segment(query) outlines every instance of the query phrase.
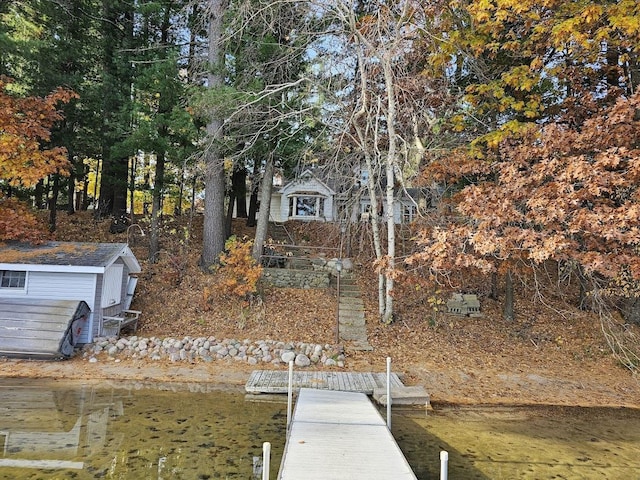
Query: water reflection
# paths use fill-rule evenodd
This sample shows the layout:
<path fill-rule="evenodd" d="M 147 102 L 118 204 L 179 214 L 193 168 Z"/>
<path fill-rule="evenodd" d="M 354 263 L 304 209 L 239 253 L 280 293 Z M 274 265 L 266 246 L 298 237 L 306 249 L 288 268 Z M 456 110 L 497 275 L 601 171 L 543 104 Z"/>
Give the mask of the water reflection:
<path fill-rule="evenodd" d="M 181 391 L 177 392 L 136 386 L 105 388 L 93 386 L 63 387 L 51 382 L 1 381 L 0 386 L 0 479 L 41 479 L 94 478 L 139 479 L 200 478 L 249 479 L 254 476 L 254 458 L 261 455 L 263 440 L 272 442 L 272 478 L 276 477 L 284 439 L 285 405 L 279 404 L 244 402 L 243 395 L 218 391 L 200 392 Z"/>

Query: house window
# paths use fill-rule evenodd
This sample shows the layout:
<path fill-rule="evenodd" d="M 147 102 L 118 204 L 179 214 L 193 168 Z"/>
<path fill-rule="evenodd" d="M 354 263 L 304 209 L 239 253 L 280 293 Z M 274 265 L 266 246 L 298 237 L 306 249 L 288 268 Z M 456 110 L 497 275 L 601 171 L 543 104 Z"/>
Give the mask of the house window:
<path fill-rule="evenodd" d="M 26 271 L 18 271 L 2 270 L 0 273 L 0 288 L 5 288 L 24 289 L 26 281 Z"/>
<path fill-rule="evenodd" d="M 417 210 L 416 206 L 411 204 L 412 205 L 404 205 L 403 208 L 403 220 L 402 218 L 403 223 L 409 223 L 413 221 L 416 217 L 417 215 Z"/>
<path fill-rule="evenodd" d="M 324 211 L 324 198 L 317 196 L 293 196 L 289 198 L 289 217 L 320 217 Z"/>

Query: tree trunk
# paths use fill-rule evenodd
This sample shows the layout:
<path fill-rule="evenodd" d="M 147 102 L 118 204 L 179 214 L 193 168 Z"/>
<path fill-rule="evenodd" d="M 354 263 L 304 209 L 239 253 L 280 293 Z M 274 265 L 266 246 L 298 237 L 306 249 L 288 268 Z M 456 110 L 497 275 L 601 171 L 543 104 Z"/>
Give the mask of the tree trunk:
<path fill-rule="evenodd" d="M 53 233 L 56 229 L 57 203 L 59 192 L 59 174 L 54 174 L 53 188 L 51 197 L 49 201 L 49 206 L 50 210 L 49 215 L 49 231 Z"/>
<path fill-rule="evenodd" d="M 68 186 L 67 209 L 67 213 L 70 215 L 74 214 L 76 210 L 75 193 L 75 182 L 76 176 L 75 169 L 74 167 L 67 180 Z"/>
<path fill-rule="evenodd" d="M 246 183 L 247 173 L 246 169 L 243 165 L 242 167 L 234 168 L 232 176 L 232 191 L 235 201 L 236 218 L 247 218 L 246 191 Z"/>
<path fill-rule="evenodd" d="M 514 310 L 514 294 L 512 274 L 511 270 L 507 270 L 505 277 L 505 298 L 504 305 L 503 316 L 505 320 L 512 321 L 515 319 Z"/>
<path fill-rule="evenodd" d="M 134 156 L 131 160 L 130 166 L 129 179 L 129 195 L 130 215 L 130 219 L 132 224 L 134 223 L 135 207 L 135 182 L 137 167 L 137 156 Z"/>
<path fill-rule="evenodd" d="M 218 262 L 220 253 L 224 250 L 225 238 L 225 219 L 224 214 L 225 180 L 223 160 L 218 150 L 218 142 L 222 137 L 222 129 L 223 123 L 217 112 L 212 112 L 212 116 L 207 126 L 207 132 L 211 141 L 211 145 L 205 155 L 205 205 L 203 235 L 203 248 L 201 260 L 201 266 L 206 272 Z M 221 49 L 223 20 L 226 4 L 225 0 L 210 0 L 208 6 L 209 12 L 208 44 L 209 46 L 208 57 L 210 72 L 208 76 L 208 87 L 214 89 L 223 86 L 224 80 L 219 70 L 223 53 Z"/>
<path fill-rule="evenodd" d="M 182 207 L 184 194 L 185 178 L 185 167 L 183 163 L 180 179 L 178 199 L 176 205 L 174 209 L 174 215 L 179 216 L 182 214 Z"/>
<path fill-rule="evenodd" d="M 234 208 L 236 200 L 234 192 L 232 188 L 229 194 L 229 198 L 227 206 L 227 210 L 225 222 L 225 232 L 227 237 L 230 237 L 232 233 L 232 225 Z"/>
<path fill-rule="evenodd" d="M 83 165 L 83 186 L 82 197 L 80 205 L 79 210 L 86 211 L 88 208 L 90 202 L 89 201 L 88 189 L 89 181 L 88 182 L 90 168 L 89 165 Z"/>
<path fill-rule="evenodd" d="M 155 176 L 155 180 L 152 199 L 152 207 L 150 227 L 150 234 L 148 259 L 150 263 L 156 263 L 158 259 L 158 254 L 160 249 L 159 242 L 159 219 L 161 214 L 165 164 L 165 152 L 158 152 L 156 161 Z"/>
<path fill-rule="evenodd" d="M 258 207 L 258 195 L 260 182 L 259 181 L 260 175 L 259 175 L 261 163 L 257 158 L 254 162 L 253 171 L 251 182 L 251 192 L 250 196 L 249 209 L 246 223 L 247 227 L 256 227 L 256 215 Z"/>
<path fill-rule="evenodd" d="M 492 272 L 491 275 L 491 280 L 489 296 L 490 299 L 497 300 L 498 298 L 498 275 L 496 272 Z"/>
<path fill-rule="evenodd" d="M 377 195 L 377 185 L 374 179 L 374 163 L 370 152 L 366 147 L 370 141 L 368 133 L 368 124 L 370 120 L 370 115 L 368 109 L 368 80 L 366 72 L 362 65 L 364 65 L 364 54 L 362 48 L 357 48 L 359 81 L 360 80 L 359 92 L 361 103 L 360 109 L 353 117 L 352 123 L 363 151 L 365 163 L 368 172 L 367 181 L 368 194 L 370 203 L 369 217 L 371 226 L 375 256 L 377 261 L 381 261 L 383 257 L 380 230 L 378 222 L 377 213 L 378 198 Z M 386 310 L 386 278 L 383 272 L 379 270 L 378 275 L 378 296 L 379 316 L 382 321 Z"/>
<path fill-rule="evenodd" d="M 269 217 L 270 213 L 270 203 L 274 171 L 274 160 L 272 156 L 269 156 L 266 162 L 264 176 L 263 174 L 260 197 L 260 207 L 257 224 L 252 254 L 253 257 L 258 263 L 263 252 L 264 244 L 267 238 Z"/>
<path fill-rule="evenodd" d="M 385 163 L 386 193 L 387 246 L 386 279 L 386 289 L 385 310 L 382 321 L 387 324 L 393 322 L 393 299 L 392 292 L 394 284 L 392 273 L 395 268 L 395 220 L 394 222 L 395 200 L 394 192 L 395 180 L 394 169 L 396 162 L 396 145 L 397 141 L 395 128 L 396 114 L 396 103 L 394 81 L 392 69 L 392 59 L 386 56 L 382 59 L 387 97 L 387 107 L 386 122 L 388 130 L 389 142 L 387 155 Z"/>
<path fill-rule="evenodd" d="M 41 209 L 45 208 L 44 197 L 44 180 L 40 179 L 36 185 L 34 194 L 35 200 L 35 206 L 37 209 Z"/>
<path fill-rule="evenodd" d="M 190 210 L 190 215 L 193 216 L 195 209 L 196 195 L 196 191 L 198 180 L 198 176 L 194 174 L 193 179 L 192 178 L 190 205 L 191 205 Z"/>

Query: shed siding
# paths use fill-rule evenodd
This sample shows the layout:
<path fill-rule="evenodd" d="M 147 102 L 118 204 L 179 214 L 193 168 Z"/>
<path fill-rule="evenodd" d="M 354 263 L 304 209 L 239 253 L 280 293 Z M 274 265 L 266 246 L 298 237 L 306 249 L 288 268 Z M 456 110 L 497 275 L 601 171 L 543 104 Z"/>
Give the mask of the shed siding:
<path fill-rule="evenodd" d="M 89 327 L 80 336 L 79 343 L 87 343 L 91 341 L 93 337 L 89 334 L 93 329 L 93 313 L 95 310 L 95 300 L 96 274 L 84 273 L 40 272 L 31 272 L 27 275 L 27 291 L 30 298 L 62 300 L 82 300 L 86 302 L 91 310 L 87 327 Z"/>
<path fill-rule="evenodd" d="M 102 318 L 105 314 L 103 308 L 97 308 L 94 313 L 94 320 L 92 328 L 93 337 L 101 336 L 102 332 Z M 99 273 L 96 277 L 96 281 L 95 296 L 96 296 L 95 305 L 101 305 L 102 301 L 103 279 L 104 275 Z"/>
<path fill-rule="evenodd" d="M 123 267 L 121 276 L 120 287 L 121 290 L 120 295 L 121 300 L 120 304 L 122 309 L 126 309 L 126 301 L 128 292 L 129 274 L 129 270 L 125 264 L 120 259 L 115 263 L 122 263 Z"/>
<path fill-rule="evenodd" d="M 95 319 L 92 332 L 94 337 L 102 336 L 102 320 L 104 316 L 118 316 L 126 306 L 124 301 L 127 297 L 127 291 L 129 276 L 129 270 L 127 266 L 120 257 L 112 266 L 121 271 L 121 278 L 119 278 L 120 298 L 117 304 L 110 303 L 106 306 L 96 309 L 94 319 Z M 96 305 L 103 305 L 104 288 L 109 289 L 105 282 L 105 275 L 99 273 L 96 280 Z"/>
<path fill-rule="evenodd" d="M 103 290 L 102 288 L 103 295 L 100 307 L 104 308 L 114 306 L 120 304 L 122 297 L 122 285 L 123 273 L 124 269 L 122 265 L 113 264 L 107 269 L 103 277 Z"/>

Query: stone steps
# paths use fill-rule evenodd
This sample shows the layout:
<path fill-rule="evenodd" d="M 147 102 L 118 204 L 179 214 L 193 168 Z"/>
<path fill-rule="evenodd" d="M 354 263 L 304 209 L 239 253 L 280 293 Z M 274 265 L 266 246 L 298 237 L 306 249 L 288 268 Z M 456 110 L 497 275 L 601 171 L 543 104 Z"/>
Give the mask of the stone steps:
<path fill-rule="evenodd" d="M 268 226 L 267 237 L 273 239 L 274 243 L 285 244 L 291 244 L 292 240 L 289 236 L 286 229 L 281 225 L 270 222 Z"/>
<path fill-rule="evenodd" d="M 363 315 L 362 317 L 352 317 L 340 318 L 339 322 L 340 328 L 345 327 L 359 327 L 357 328 L 365 327 L 366 321 Z"/>
<path fill-rule="evenodd" d="M 363 302 L 357 280 L 353 274 L 346 274 L 340 278 L 340 296 L 338 304 L 339 331 L 339 335 L 342 340 L 350 343 L 350 348 L 355 350 L 366 351 L 373 350 L 367 339 L 366 325 L 366 321 Z M 337 286 L 337 279 L 332 279 L 332 283 Z"/>

